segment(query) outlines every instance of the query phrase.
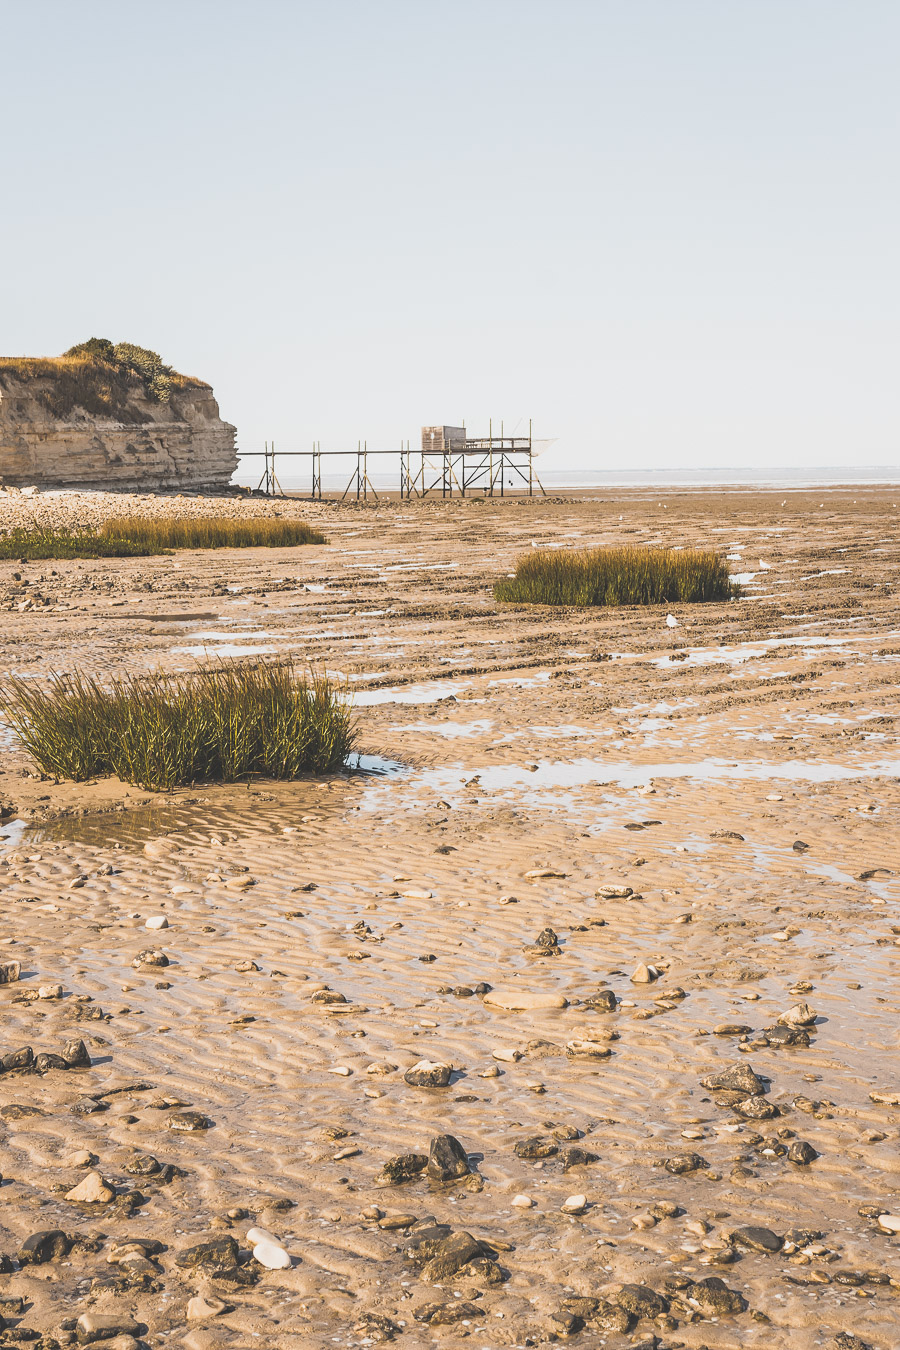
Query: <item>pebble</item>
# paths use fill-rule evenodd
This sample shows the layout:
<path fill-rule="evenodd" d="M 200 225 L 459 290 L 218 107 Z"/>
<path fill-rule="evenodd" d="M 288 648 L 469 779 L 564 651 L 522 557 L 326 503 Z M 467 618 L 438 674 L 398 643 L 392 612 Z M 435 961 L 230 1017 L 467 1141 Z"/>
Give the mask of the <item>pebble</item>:
<path fill-rule="evenodd" d="M 900 1215 L 895 1215 L 888 1213 L 878 1215 L 877 1223 L 882 1230 L 893 1234 L 900 1233 Z"/>
<path fill-rule="evenodd" d="M 202 1296 L 197 1294 L 189 1300 L 187 1307 L 187 1320 L 192 1321 L 199 1320 L 221 1315 L 229 1310 L 229 1305 L 219 1298 L 211 1295 Z"/>
<path fill-rule="evenodd" d="M 339 1076 L 348 1077 L 351 1075 L 352 1071 L 350 1067 L 345 1065 L 338 1065 L 330 1068 L 329 1072 Z"/>
<path fill-rule="evenodd" d="M 588 1202 L 587 1197 L 583 1194 L 575 1194 L 567 1198 L 561 1207 L 561 1212 L 574 1215 L 580 1215 L 586 1210 Z"/>
<path fill-rule="evenodd" d="M 144 927 L 150 930 L 158 930 L 165 929 L 169 927 L 168 919 L 164 916 L 150 916 L 146 921 Z"/>
<path fill-rule="evenodd" d="M 292 1263 L 289 1255 L 276 1239 L 268 1237 L 256 1242 L 252 1249 L 253 1257 L 262 1265 L 268 1269 L 289 1269 Z"/>
<path fill-rule="evenodd" d="M 648 965 L 644 963 L 639 963 L 631 977 L 631 982 L 636 983 L 651 983 L 658 979 L 661 972 L 654 966 Z"/>
<path fill-rule="evenodd" d="M 535 1202 L 530 1196 L 523 1194 L 517 1194 L 511 1201 L 512 1206 L 519 1208 L 526 1209 L 534 1207 Z"/>
<path fill-rule="evenodd" d="M 448 1086 L 453 1066 L 445 1062 L 430 1062 L 426 1060 L 421 1060 L 406 1071 L 403 1077 L 408 1085 L 420 1087 L 443 1087 Z"/>
<path fill-rule="evenodd" d="M 539 868 L 527 871 L 524 875 L 525 879 L 531 880 L 546 879 L 563 879 L 568 875 L 564 872 L 548 868 Z"/>
<path fill-rule="evenodd" d="M 66 1193 L 65 1198 L 68 1202 L 99 1204 L 107 1204 L 115 1199 L 115 1190 L 97 1171 L 90 1171 L 75 1187 Z"/>

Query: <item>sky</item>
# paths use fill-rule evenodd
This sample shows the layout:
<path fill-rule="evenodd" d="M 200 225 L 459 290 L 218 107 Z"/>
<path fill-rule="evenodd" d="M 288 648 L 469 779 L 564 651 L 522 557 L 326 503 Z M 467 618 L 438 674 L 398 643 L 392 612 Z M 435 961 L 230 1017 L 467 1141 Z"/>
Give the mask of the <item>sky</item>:
<path fill-rule="evenodd" d="M 174 367 L 209 381 L 245 452 L 273 439 L 279 448 L 395 448 L 426 424 L 463 422 L 476 435 L 492 420 L 554 441 L 542 460 L 547 470 L 897 464 L 900 435 L 900 175 L 900 7 L 895 0 L 195 0 L 135 5 L 107 0 L 0 0 L 2 39 L 0 198 L 0 353 L 51 355 L 93 335 L 154 348 Z"/>

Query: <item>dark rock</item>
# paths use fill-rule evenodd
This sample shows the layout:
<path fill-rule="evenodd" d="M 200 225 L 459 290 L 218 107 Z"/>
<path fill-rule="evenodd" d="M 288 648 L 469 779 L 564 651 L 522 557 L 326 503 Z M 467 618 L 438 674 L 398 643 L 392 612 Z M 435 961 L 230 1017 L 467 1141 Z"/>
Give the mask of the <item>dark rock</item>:
<path fill-rule="evenodd" d="M 422 1279 L 431 1284 L 453 1276 L 475 1259 L 483 1255 L 481 1244 L 469 1233 L 460 1231 L 438 1241 L 434 1253 L 422 1268 Z"/>
<path fill-rule="evenodd" d="M 618 1001 L 614 992 L 610 989 L 603 989 L 586 999 L 583 1006 L 596 1012 L 609 1013 L 615 1011 Z"/>
<path fill-rule="evenodd" d="M 167 1120 L 167 1128 L 172 1131 L 179 1132 L 195 1132 L 207 1130 L 214 1126 L 214 1122 L 202 1113 L 195 1111 L 184 1111 L 170 1115 Z"/>
<path fill-rule="evenodd" d="M 225 1235 L 202 1242 L 179 1253 L 175 1259 L 177 1266 L 184 1268 L 194 1268 L 227 1269 L 237 1265 L 239 1251 L 235 1238 Z"/>
<path fill-rule="evenodd" d="M 714 1034 L 722 1037 L 747 1036 L 752 1033 L 752 1029 L 749 1025 L 737 1023 L 725 1023 L 716 1026 L 714 1029 Z"/>
<path fill-rule="evenodd" d="M 799 853 L 808 851 L 811 846 L 807 843 L 798 839 L 792 845 L 792 850 Z"/>
<path fill-rule="evenodd" d="M 800 1166 L 807 1166 L 819 1156 L 817 1151 L 809 1142 L 802 1140 L 796 1140 L 790 1146 L 787 1153 L 788 1161 Z"/>
<path fill-rule="evenodd" d="M 841 1332 L 834 1337 L 833 1344 L 840 1350 L 873 1350 L 872 1345 L 859 1337 L 850 1333 L 845 1332 Z"/>
<path fill-rule="evenodd" d="M 72 1245 L 72 1239 L 61 1230 L 41 1230 L 29 1236 L 22 1244 L 16 1254 L 20 1265 L 40 1265 L 66 1256 Z"/>
<path fill-rule="evenodd" d="M 531 1160 L 543 1159 L 554 1156 L 559 1152 L 558 1143 L 551 1139 L 546 1139 L 539 1136 L 532 1136 L 516 1143 L 514 1150 L 517 1156 L 522 1159 Z"/>
<path fill-rule="evenodd" d="M 750 1064 L 743 1062 L 731 1066 L 727 1069 L 718 1073 L 709 1075 L 701 1080 L 702 1086 L 712 1091 L 723 1090 L 740 1092 L 747 1096 L 763 1096 L 767 1090 L 764 1080 L 754 1072 Z"/>
<path fill-rule="evenodd" d="M 619 1307 L 638 1319 L 656 1317 L 669 1311 L 669 1300 L 646 1285 L 626 1284 L 615 1298 Z"/>
<path fill-rule="evenodd" d="M 233 1265 L 220 1268 L 210 1268 L 210 1276 L 214 1281 L 223 1283 L 233 1288 L 244 1288 L 251 1287 L 257 1283 L 262 1273 L 262 1268 L 254 1264 L 245 1266 Z"/>
<path fill-rule="evenodd" d="M 162 1169 L 158 1160 L 151 1155 L 140 1155 L 125 1165 L 124 1170 L 130 1174 L 141 1176 L 149 1176 L 158 1174 Z"/>
<path fill-rule="evenodd" d="M 467 986 L 457 986 L 452 991 L 455 997 L 465 998 L 474 996 L 474 989 Z"/>
<path fill-rule="evenodd" d="M 428 1164 L 429 1159 L 426 1155 L 412 1154 L 398 1155 L 386 1161 L 382 1169 L 381 1178 L 388 1184 L 397 1185 L 409 1180 L 424 1171 Z"/>
<path fill-rule="evenodd" d="M 865 1273 L 848 1269 L 839 1268 L 831 1272 L 833 1282 L 842 1285 L 852 1287 L 861 1287 L 867 1283 L 867 1278 Z"/>
<path fill-rule="evenodd" d="M 551 1318 L 557 1336 L 567 1337 L 576 1334 L 584 1328 L 584 1322 L 580 1317 L 563 1309 L 561 1309 L 551 1314 Z"/>
<path fill-rule="evenodd" d="M 446 1303 L 432 1303 L 426 1304 L 414 1311 L 413 1315 L 416 1320 L 433 1326 L 444 1325 L 450 1325 L 465 1319 L 479 1319 L 482 1311 L 474 1304 L 461 1299 Z"/>
<path fill-rule="evenodd" d="M 802 1028 L 778 1025 L 765 1029 L 759 1033 L 759 1038 L 769 1046 L 809 1047 L 811 1042 L 809 1033 Z"/>
<path fill-rule="evenodd" d="M 468 1175 L 471 1171 L 466 1152 L 458 1140 L 453 1135 L 446 1134 L 435 1137 L 431 1142 L 427 1170 L 427 1174 L 431 1179 L 444 1182 L 454 1180 Z"/>
<path fill-rule="evenodd" d="M 724 840 L 739 841 L 743 842 L 745 837 L 741 834 L 737 832 L 729 830 L 718 830 L 710 833 L 710 838 L 716 840 Z"/>
<path fill-rule="evenodd" d="M 494 1259 L 484 1256 L 475 1258 L 464 1267 L 466 1276 L 479 1278 L 489 1286 L 496 1286 L 504 1282 L 507 1276 L 501 1267 Z"/>
<path fill-rule="evenodd" d="M 758 1096 L 752 1096 L 736 1104 L 733 1109 L 740 1115 L 747 1119 L 756 1120 L 770 1119 L 778 1115 L 778 1107 Z"/>
<path fill-rule="evenodd" d="M 70 1108 L 71 1112 L 77 1115 L 90 1115 L 104 1112 L 110 1109 L 107 1102 L 90 1097 L 84 1097 L 75 1102 Z"/>
<path fill-rule="evenodd" d="M 142 1328 L 128 1314 L 102 1313 L 91 1311 L 80 1315 L 76 1324 L 76 1336 L 79 1345 L 91 1345 L 114 1339 L 118 1336 L 128 1336 L 135 1337 Z"/>
<path fill-rule="evenodd" d="M 74 1039 L 66 1042 L 63 1052 L 63 1058 L 69 1068 L 90 1067 L 92 1061 L 89 1053 L 82 1039 Z"/>
<path fill-rule="evenodd" d="M 413 1066 L 405 1072 L 404 1079 L 408 1085 L 419 1087 L 444 1087 L 448 1085 L 452 1071 L 452 1066 L 446 1063 L 430 1063 L 422 1060 L 419 1064 Z"/>
<path fill-rule="evenodd" d="M 781 1250 L 783 1243 L 783 1239 L 767 1228 L 752 1226 L 744 1226 L 732 1231 L 730 1236 L 733 1243 L 755 1251 L 773 1254 Z"/>
<path fill-rule="evenodd" d="M 140 952 L 133 960 L 131 964 L 136 969 L 143 967 L 167 967 L 169 964 L 169 960 L 165 953 L 158 949 L 147 949 Z"/>
<path fill-rule="evenodd" d="M 571 1297 L 563 1300 L 563 1308 L 572 1312 L 597 1329 L 607 1331 L 614 1331 L 625 1334 L 634 1326 L 634 1316 L 623 1307 L 619 1307 L 605 1300 L 587 1297 Z"/>
<path fill-rule="evenodd" d="M 708 1277 L 690 1285 L 685 1294 L 689 1302 L 695 1305 L 701 1314 L 708 1317 L 737 1314 L 745 1311 L 748 1306 L 746 1299 L 737 1291 L 729 1288 L 719 1277 Z"/>
<path fill-rule="evenodd" d="M 823 1232 L 819 1230 L 811 1230 L 800 1228 L 790 1228 L 784 1235 L 784 1243 L 790 1242 L 800 1247 L 806 1246 L 814 1242 L 818 1242 L 822 1240 L 824 1236 Z"/>
<path fill-rule="evenodd" d="M 700 1154 L 692 1152 L 686 1152 L 666 1159 L 663 1166 L 671 1173 L 678 1175 L 692 1172 L 708 1167 L 708 1162 Z"/>
<path fill-rule="evenodd" d="M 378 1344 L 391 1341 L 401 1332 L 401 1327 L 386 1316 L 370 1312 L 364 1314 L 354 1323 L 353 1330 L 364 1334 L 367 1339 Z"/>
<path fill-rule="evenodd" d="M 35 1057 L 33 1068 L 39 1074 L 43 1076 L 52 1069 L 63 1070 L 68 1069 L 69 1065 L 63 1057 L 57 1054 L 44 1052 L 40 1052 Z"/>
<path fill-rule="evenodd" d="M 586 1165 L 600 1161 L 600 1155 L 585 1149 L 574 1147 L 563 1151 L 560 1156 L 563 1162 L 563 1171 L 567 1172 L 574 1167 Z"/>
<path fill-rule="evenodd" d="M 474 987 L 474 993 L 477 995 L 483 995 L 491 991 L 492 987 L 489 983 L 483 982 L 479 982 Z"/>
<path fill-rule="evenodd" d="M 25 1046 L 0 1056 L 0 1071 L 5 1072 L 15 1070 L 31 1068 L 34 1062 L 34 1054 L 31 1047 Z"/>

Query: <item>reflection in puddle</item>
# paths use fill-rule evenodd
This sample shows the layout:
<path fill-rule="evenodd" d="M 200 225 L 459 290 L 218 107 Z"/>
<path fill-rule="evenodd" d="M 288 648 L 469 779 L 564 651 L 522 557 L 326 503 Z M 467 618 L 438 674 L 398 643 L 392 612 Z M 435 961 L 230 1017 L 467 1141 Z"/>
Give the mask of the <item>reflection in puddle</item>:
<path fill-rule="evenodd" d="M 493 725 L 492 721 L 488 719 L 482 719 L 467 723 L 450 721 L 430 723 L 399 724 L 389 729 L 393 731 L 409 731 L 435 734 L 448 738 L 467 737 L 489 733 Z"/>
<path fill-rule="evenodd" d="M 398 686 L 353 693 L 353 704 L 357 707 L 373 706 L 389 703 L 416 704 L 437 702 L 452 697 L 471 685 L 471 681 L 435 681 L 416 685 Z"/>
<path fill-rule="evenodd" d="M 202 661 L 212 651 L 219 657 L 236 657 L 268 654 L 274 652 L 278 649 L 271 645 L 258 645 L 242 646 L 234 643 L 224 642 L 217 642 L 214 648 L 204 645 L 175 647 L 171 649 L 172 654 L 187 655 Z"/>

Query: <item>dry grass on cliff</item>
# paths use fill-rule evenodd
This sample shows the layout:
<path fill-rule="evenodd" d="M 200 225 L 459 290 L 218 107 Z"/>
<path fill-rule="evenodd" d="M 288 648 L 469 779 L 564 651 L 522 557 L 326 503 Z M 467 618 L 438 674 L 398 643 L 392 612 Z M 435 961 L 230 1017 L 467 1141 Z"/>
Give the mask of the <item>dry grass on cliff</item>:
<path fill-rule="evenodd" d="M 55 420 L 66 421 L 77 407 L 90 415 L 135 424 L 153 421 L 151 414 L 137 405 L 147 400 L 147 384 L 135 370 L 81 355 L 66 355 L 56 358 L 0 357 L 0 387 L 5 376 L 23 383 L 39 382 L 35 391 L 35 398 Z M 210 387 L 201 381 L 167 369 L 167 382 L 174 389 Z"/>
<path fill-rule="evenodd" d="M 304 774 L 324 774 L 339 771 L 354 747 L 356 732 L 346 697 L 323 675 L 298 675 L 290 662 L 281 661 L 250 667 L 226 662 L 184 675 L 127 676 L 104 687 L 88 676 L 52 676 L 47 688 L 15 677 L 0 687 L 0 708 L 42 772 L 77 781 L 112 775 L 146 790 L 165 791 L 196 782 L 233 782 L 254 775 L 290 781 Z"/>
<path fill-rule="evenodd" d="M 725 560 L 713 550 L 622 547 L 577 550 L 539 549 L 518 559 L 515 575 L 494 585 L 495 599 L 513 603 L 579 606 L 611 606 L 724 601 L 739 593 L 739 588 L 730 580 Z"/>
<path fill-rule="evenodd" d="M 206 549 L 264 547 L 274 548 L 327 543 L 326 536 L 305 522 L 260 516 L 241 519 L 222 519 L 212 516 L 182 519 L 162 519 L 146 516 L 133 516 L 109 520 L 101 527 L 100 534 L 103 539 L 126 539 L 146 547 L 148 552 L 160 552 L 175 549 Z"/>

